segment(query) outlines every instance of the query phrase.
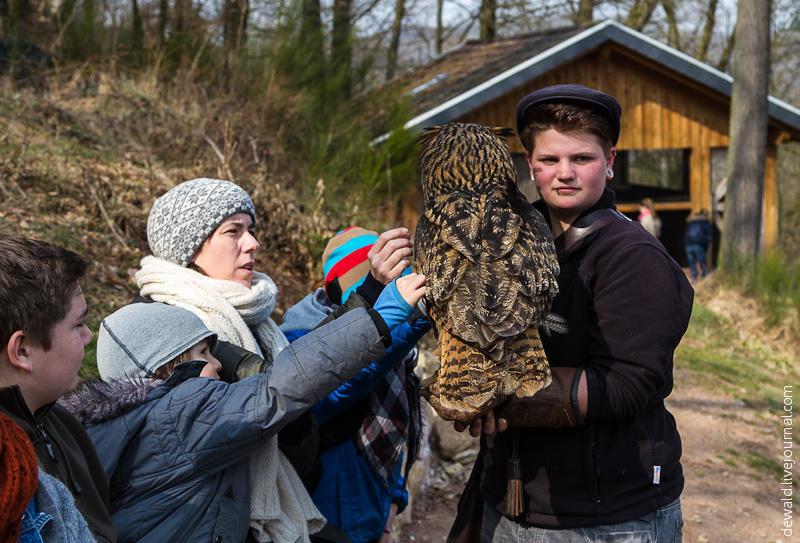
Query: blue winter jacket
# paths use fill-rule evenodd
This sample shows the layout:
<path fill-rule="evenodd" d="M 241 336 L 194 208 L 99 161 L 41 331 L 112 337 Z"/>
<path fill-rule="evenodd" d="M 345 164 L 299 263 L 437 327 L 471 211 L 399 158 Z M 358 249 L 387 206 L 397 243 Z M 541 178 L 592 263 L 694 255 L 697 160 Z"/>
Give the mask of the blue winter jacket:
<path fill-rule="evenodd" d="M 312 499 L 329 523 L 341 528 L 353 543 L 373 541 L 382 535 L 392 502 L 398 504 L 398 511 L 402 511 L 408 503 L 408 495 L 402 473 L 402 456 L 395 467 L 388 487 L 378 478 L 352 439 L 326 450 L 321 456 L 322 472 L 320 481 L 312 494 Z M 419 319 L 413 323 L 403 323 L 392 331 L 392 343 L 385 356 L 372 363 L 316 404 L 312 411 L 320 426 L 359 403 L 390 370 L 405 361 L 417 343 L 431 327 L 425 319 Z M 287 311 L 281 329 L 290 340 L 302 337 L 317 324 L 326 318 L 335 308 L 330 305 L 322 289 L 318 289 Z"/>
<path fill-rule="evenodd" d="M 302 338 L 281 352 L 270 369 L 232 384 L 198 376 L 204 362 L 191 362 L 180 365 L 166 381 L 155 386 L 147 382 L 133 383 L 125 381 L 87 385 L 68 400 L 68 406 L 85 424 L 111 482 L 111 511 L 121 542 L 243 542 L 247 533 L 250 508 L 247 456 L 259 445 L 373 360 L 385 354 L 384 341 L 368 311 L 359 307 Z"/>
<path fill-rule="evenodd" d="M 704 217 L 691 218 L 687 223 L 684 235 L 684 243 L 689 244 L 698 244 L 707 247 L 711 239 L 711 225 L 708 219 Z"/>

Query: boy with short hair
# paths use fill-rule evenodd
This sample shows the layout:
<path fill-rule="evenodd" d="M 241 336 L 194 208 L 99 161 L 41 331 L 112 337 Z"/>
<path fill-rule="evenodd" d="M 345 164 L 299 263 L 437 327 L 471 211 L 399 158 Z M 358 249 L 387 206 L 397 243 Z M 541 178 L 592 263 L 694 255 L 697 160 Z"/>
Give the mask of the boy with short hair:
<path fill-rule="evenodd" d="M 62 247 L 9 234 L 0 234 L 0 372 L 0 409 L 22 427 L 33 443 L 41 469 L 63 482 L 75 498 L 78 507 L 98 541 L 116 541 L 116 533 L 108 509 L 109 488 L 107 479 L 90 439 L 77 419 L 56 403 L 59 398 L 77 384 L 85 347 L 91 340 L 92 334 L 86 325 L 87 305 L 80 284 L 88 265 L 79 255 Z"/>

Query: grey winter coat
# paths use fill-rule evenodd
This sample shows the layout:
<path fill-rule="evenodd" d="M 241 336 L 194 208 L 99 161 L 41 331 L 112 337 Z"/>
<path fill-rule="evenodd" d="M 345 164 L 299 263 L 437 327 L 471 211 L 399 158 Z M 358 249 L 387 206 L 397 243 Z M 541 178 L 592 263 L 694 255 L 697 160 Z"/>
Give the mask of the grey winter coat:
<path fill-rule="evenodd" d="M 232 384 L 198 376 L 203 364 L 199 362 L 181 364 L 167 380 L 158 384 L 120 381 L 87 385 L 67 400 L 68 406 L 84 423 L 111 482 L 111 509 L 121 542 L 134 541 L 161 543 L 166 541 L 241 542 L 246 538 L 249 512 L 249 486 L 247 457 L 259 443 L 273 435 L 369 363 L 384 356 L 386 337 L 385 325 L 375 313 L 357 308 L 282 350 L 271 369 Z"/>

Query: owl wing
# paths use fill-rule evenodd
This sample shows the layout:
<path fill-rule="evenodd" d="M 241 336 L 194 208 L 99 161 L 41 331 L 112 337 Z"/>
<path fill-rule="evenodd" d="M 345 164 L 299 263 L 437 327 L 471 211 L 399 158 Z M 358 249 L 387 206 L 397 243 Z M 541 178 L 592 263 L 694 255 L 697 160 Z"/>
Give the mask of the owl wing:
<path fill-rule="evenodd" d="M 418 224 L 415 235 L 415 256 L 419 269 L 427 278 L 428 298 L 435 305 L 440 305 L 451 297 L 456 288 L 462 281 L 464 275 L 469 269 L 469 264 L 473 264 L 478 257 L 478 246 L 477 241 L 480 231 L 480 222 L 475 209 L 468 200 L 457 194 L 452 194 L 438 199 L 428 206 Z"/>
<path fill-rule="evenodd" d="M 454 194 L 443 197 L 429 205 L 417 231 L 417 252 L 422 272 L 428 277 L 429 299 L 437 326 L 446 328 L 451 334 L 476 347 L 496 360 L 502 356 L 504 339 L 520 335 L 531 326 L 542 323 L 557 289 L 558 264 L 549 231 L 541 215 L 529 205 L 520 205 L 499 192 L 470 196 Z"/>
<path fill-rule="evenodd" d="M 520 194 L 512 203 L 513 211 L 522 218 L 522 226 L 520 232 L 520 239 L 511 258 L 506 260 L 508 264 L 508 273 L 519 276 L 521 286 L 528 289 L 526 295 L 532 297 L 544 296 L 547 301 L 547 309 L 558 291 L 557 278 L 560 270 L 553 238 L 549 227 L 544 217 Z"/>
<path fill-rule="evenodd" d="M 491 349 L 493 358 L 501 356 L 506 338 L 517 337 L 531 327 L 541 324 L 549 311 L 551 302 L 557 291 L 558 264 L 550 232 L 542 217 L 531 206 L 498 192 L 485 195 L 483 210 L 482 246 L 480 265 L 480 280 L 474 311 L 483 332 L 481 349 Z"/>

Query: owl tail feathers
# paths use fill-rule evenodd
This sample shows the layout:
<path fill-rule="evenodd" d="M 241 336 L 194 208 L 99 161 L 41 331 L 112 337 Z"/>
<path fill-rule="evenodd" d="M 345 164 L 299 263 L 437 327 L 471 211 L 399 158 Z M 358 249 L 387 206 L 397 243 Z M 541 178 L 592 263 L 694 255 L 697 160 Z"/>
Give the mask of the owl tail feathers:
<path fill-rule="evenodd" d="M 479 413 L 470 409 L 466 411 L 456 406 L 446 400 L 442 401 L 441 393 L 439 385 L 440 377 L 438 369 L 433 375 L 423 380 L 420 384 L 420 393 L 436 412 L 438 416 L 445 420 L 463 422 L 468 423 L 478 417 Z"/>
<path fill-rule="evenodd" d="M 449 409 L 443 406 L 440 398 L 439 379 L 439 369 L 433 375 L 421 381 L 420 386 L 420 394 L 431 406 L 440 417 L 446 420 L 450 420 L 454 421 L 462 419 L 459 411 L 453 409 Z"/>
<path fill-rule="evenodd" d="M 508 394 L 502 394 L 497 376 L 497 364 L 474 348 L 452 335 L 445 328 L 440 328 L 439 340 L 441 365 L 435 374 L 421 383 L 421 393 L 436 411 L 439 416 L 446 420 L 465 422 L 469 422 L 482 415 L 507 398 Z"/>
<path fill-rule="evenodd" d="M 537 327 L 531 327 L 523 334 L 508 344 L 506 348 L 508 359 L 509 373 L 516 376 L 516 381 L 520 384 L 513 393 L 517 398 L 529 398 L 550 384 L 552 376 L 546 354 L 542 345 Z"/>
<path fill-rule="evenodd" d="M 565 334 L 568 332 L 568 326 L 565 318 L 555 313 L 551 312 L 545 316 L 544 322 L 540 325 L 540 329 L 549 337 L 552 333 Z"/>

